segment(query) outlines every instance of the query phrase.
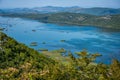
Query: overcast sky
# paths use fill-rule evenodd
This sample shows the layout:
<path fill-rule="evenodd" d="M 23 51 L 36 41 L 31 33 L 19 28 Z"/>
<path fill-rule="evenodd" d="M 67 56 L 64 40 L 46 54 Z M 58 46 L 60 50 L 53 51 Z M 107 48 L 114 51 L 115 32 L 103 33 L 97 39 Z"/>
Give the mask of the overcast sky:
<path fill-rule="evenodd" d="M 93 7 L 100 7 L 115 8 L 120 8 L 120 0 L 0 0 L 0 8 L 18 8 L 29 7 L 30 8 L 35 7 L 50 6 L 63 6 L 61 7 L 67 6 L 67 7 L 71 6 L 75 6 L 86 7 L 84 8 L 88 7 L 86 8 Z"/>

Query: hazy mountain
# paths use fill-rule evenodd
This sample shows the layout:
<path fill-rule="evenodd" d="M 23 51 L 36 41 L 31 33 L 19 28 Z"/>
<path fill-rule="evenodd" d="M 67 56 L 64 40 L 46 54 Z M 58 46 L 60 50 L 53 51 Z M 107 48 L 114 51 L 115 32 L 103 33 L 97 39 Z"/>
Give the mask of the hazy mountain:
<path fill-rule="evenodd" d="M 51 13 L 56 12 L 65 12 L 78 13 L 88 14 L 97 15 L 107 15 L 116 14 L 120 14 L 120 9 L 106 8 L 83 8 L 75 6 L 73 7 L 59 7 L 45 6 L 47 7 L 42 7 L 38 8 L 40 7 L 34 8 L 32 9 L 35 10 L 36 10 L 42 13 L 48 13 L 53 12 Z"/>
<path fill-rule="evenodd" d="M 33 9 L 25 8 L 17 8 L 13 9 L 0 9 L 0 12 L 5 13 L 38 13 L 38 11 Z"/>
<path fill-rule="evenodd" d="M 82 8 L 77 6 L 69 7 L 60 7 L 46 6 L 47 7 L 42 7 L 28 8 L 22 8 L 8 9 L 0 10 L 0 12 L 9 13 L 7 12 L 12 13 L 56 13 L 63 12 L 78 13 L 88 14 L 95 15 L 109 15 L 116 14 L 120 14 L 120 9 L 106 8 L 96 8 L 98 7 L 94 8 Z"/>

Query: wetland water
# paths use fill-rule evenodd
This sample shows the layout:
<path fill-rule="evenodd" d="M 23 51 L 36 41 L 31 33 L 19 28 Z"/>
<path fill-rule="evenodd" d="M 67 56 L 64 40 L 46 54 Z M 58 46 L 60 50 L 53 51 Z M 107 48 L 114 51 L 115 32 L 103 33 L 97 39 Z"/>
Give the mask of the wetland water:
<path fill-rule="evenodd" d="M 25 19 L 17 18 L 0 17 L 0 27 L 2 28 L 6 28 L 3 32 L 15 39 L 19 42 L 26 44 L 28 46 L 37 50 L 40 48 L 47 48 L 48 50 L 52 50 L 62 48 L 64 48 L 73 52 L 81 51 L 81 50 L 85 49 L 90 53 L 99 53 L 103 55 L 103 56 L 98 58 L 97 61 L 98 62 L 103 62 L 107 64 L 110 63 L 111 59 L 115 57 L 116 58 L 120 60 L 120 31 L 116 31 L 112 30 L 104 29 L 99 28 L 90 26 L 70 26 L 51 24 L 47 23 L 43 23 L 37 22 L 39 21 Z M 37 42 L 37 46 L 30 46 L 31 41 L 32 42 Z"/>

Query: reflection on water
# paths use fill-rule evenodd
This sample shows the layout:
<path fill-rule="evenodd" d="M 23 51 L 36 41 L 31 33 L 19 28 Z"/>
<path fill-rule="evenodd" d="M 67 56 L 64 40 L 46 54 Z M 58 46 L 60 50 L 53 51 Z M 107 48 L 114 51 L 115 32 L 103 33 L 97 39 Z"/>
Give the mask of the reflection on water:
<path fill-rule="evenodd" d="M 48 50 L 52 50 L 60 48 L 64 48 L 73 52 L 77 51 L 81 51 L 81 50 L 85 49 L 89 51 L 89 53 L 101 53 L 103 56 L 97 59 L 98 62 L 110 63 L 110 60 L 114 57 L 120 59 L 120 32 L 118 29 L 117 31 L 108 29 L 103 29 L 95 27 L 89 26 L 70 26 L 58 25 L 54 24 L 42 23 L 32 20 L 28 20 L 16 18 L 6 18 L 0 17 L 0 26 L 7 29 L 3 31 L 5 32 L 5 33 L 14 38 L 18 41 L 24 43 L 30 47 L 31 47 L 37 50 L 40 48 L 47 48 Z M 37 42 L 38 46 L 30 46 L 31 41 L 32 42 Z M 62 40 L 66 40 L 64 42 L 60 41 Z M 44 42 L 45 44 L 42 43 Z"/>

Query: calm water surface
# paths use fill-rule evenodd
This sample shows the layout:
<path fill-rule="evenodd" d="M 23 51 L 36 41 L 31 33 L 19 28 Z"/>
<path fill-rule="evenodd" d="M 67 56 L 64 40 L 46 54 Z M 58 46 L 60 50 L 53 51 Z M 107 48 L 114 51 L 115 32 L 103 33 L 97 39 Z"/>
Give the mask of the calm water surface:
<path fill-rule="evenodd" d="M 7 29 L 3 31 L 5 33 L 11 37 L 12 37 L 18 41 L 27 45 L 28 46 L 37 50 L 40 48 L 47 48 L 48 50 L 52 50 L 62 48 L 66 48 L 64 49 L 69 50 L 73 52 L 81 51 L 81 50 L 85 49 L 91 53 L 100 53 L 104 56 L 98 58 L 97 61 L 98 62 L 103 62 L 107 64 L 110 63 L 111 59 L 115 57 L 116 58 L 120 60 L 120 31 L 115 31 L 106 29 L 102 29 L 90 26 L 84 27 L 86 26 L 67 26 L 52 24 L 45 23 L 41 23 L 37 21 L 24 19 L 16 18 L 10 18 L 0 17 L 0 27 L 3 27 Z M 31 41 L 32 42 L 37 42 L 38 44 L 38 46 L 33 46 L 35 47 L 30 46 Z M 61 40 L 65 40 L 65 42 L 61 42 Z M 44 41 L 47 44 L 43 44 Z"/>

